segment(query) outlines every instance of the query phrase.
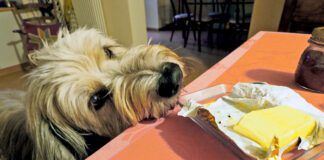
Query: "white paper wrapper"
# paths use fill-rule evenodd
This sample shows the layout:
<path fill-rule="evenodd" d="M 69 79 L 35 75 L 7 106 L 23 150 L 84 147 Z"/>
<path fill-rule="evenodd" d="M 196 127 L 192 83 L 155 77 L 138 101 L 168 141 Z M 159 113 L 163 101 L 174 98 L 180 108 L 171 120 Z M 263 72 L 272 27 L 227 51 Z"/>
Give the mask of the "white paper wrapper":
<path fill-rule="evenodd" d="M 269 151 L 262 150 L 261 146 L 255 142 L 238 134 L 232 130 L 232 126 L 234 125 L 247 113 L 254 110 L 269 108 L 281 105 L 290 106 L 293 108 L 300 110 L 313 116 L 317 121 L 317 127 L 314 131 L 313 134 L 305 139 L 301 139 L 301 142 L 297 148 L 307 150 L 311 148 L 315 145 L 324 142 L 324 113 L 309 103 L 298 94 L 289 88 L 281 86 L 276 86 L 263 83 L 239 83 L 234 86 L 230 95 L 221 97 L 215 102 L 208 106 L 204 106 L 196 102 L 193 95 L 184 98 L 187 100 L 182 110 L 177 114 L 186 117 L 195 117 L 199 108 L 202 107 L 210 112 L 214 117 L 219 130 L 223 132 L 227 136 L 245 153 L 257 159 L 280 159 L 281 155 L 288 146 L 280 149 L 276 155 L 273 155 L 275 149 L 275 144 L 269 147 Z M 225 92 L 220 85 L 218 89 L 214 87 L 214 91 Z M 198 101 L 202 98 L 198 96 Z"/>

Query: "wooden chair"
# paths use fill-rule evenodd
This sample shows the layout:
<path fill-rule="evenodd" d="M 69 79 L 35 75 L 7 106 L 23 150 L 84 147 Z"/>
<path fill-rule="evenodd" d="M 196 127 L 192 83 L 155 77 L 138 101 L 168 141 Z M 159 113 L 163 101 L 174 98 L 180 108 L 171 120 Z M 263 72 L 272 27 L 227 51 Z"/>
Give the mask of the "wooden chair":
<path fill-rule="evenodd" d="M 180 29 L 181 29 L 182 33 L 182 38 L 184 39 L 185 43 L 184 42 L 184 47 L 186 47 L 186 42 L 188 38 L 188 33 L 186 32 L 189 32 L 187 27 L 191 26 L 188 24 L 191 23 L 191 19 L 193 16 L 193 14 L 186 8 L 184 0 L 178 0 L 176 4 L 175 1 L 176 0 L 170 0 L 172 8 L 173 14 L 173 21 L 171 30 L 172 30 L 171 34 L 170 41 L 172 41 L 175 30 Z M 195 35 L 194 33 L 194 38 L 196 39 Z"/>
<path fill-rule="evenodd" d="M 207 35 L 209 35 L 208 41 L 210 46 L 213 47 L 213 34 L 216 33 L 217 35 L 217 44 L 219 44 L 220 38 L 222 36 L 224 36 L 224 34 L 227 28 L 226 29 L 228 22 L 229 24 L 230 17 L 231 19 L 230 9 L 232 2 L 231 0 L 212 0 L 213 7 L 213 11 L 208 13 L 208 16 L 212 19 L 211 24 L 212 22 L 212 25 L 209 32 L 211 32 Z"/>
<path fill-rule="evenodd" d="M 220 17 L 226 17 L 225 11 L 227 14 L 229 11 L 229 3 L 224 4 L 224 6 L 222 6 L 221 11 L 219 15 L 214 14 L 204 15 L 203 10 L 207 7 L 202 7 L 206 5 L 211 5 L 208 3 L 204 3 L 203 0 L 196 0 L 190 1 L 190 5 L 193 5 L 193 11 L 191 12 L 192 7 L 189 7 L 189 2 L 186 0 L 184 0 L 185 6 L 190 13 L 193 13 L 194 16 L 191 19 L 189 25 L 191 26 L 186 28 L 188 29 L 192 29 L 195 33 L 196 30 L 198 33 L 198 39 L 197 37 L 198 45 L 198 50 L 200 53 L 201 49 L 201 35 L 203 30 L 207 30 L 207 37 L 209 45 L 212 46 L 212 39 L 213 39 L 212 35 L 215 31 L 213 28 L 214 24 L 219 23 L 223 24 L 224 23 L 228 22 L 229 18 L 226 18 L 227 20 L 223 20 L 226 19 Z M 185 46 L 187 42 L 187 40 L 186 39 L 185 42 Z M 227 2 L 230 0 L 224 0 Z M 189 31 L 185 32 L 189 34 Z"/>
<path fill-rule="evenodd" d="M 251 13 L 247 13 L 246 10 L 246 9 L 248 5 L 252 6 L 254 3 L 254 1 L 252 0 L 233 0 L 232 4 L 234 5 L 235 9 L 235 13 L 234 17 L 229 20 L 229 24 L 230 32 L 232 32 L 233 42 L 236 45 L 238 45 L 245 41 L 247 38 L 248 33 L 251 19 Z"/>
<path fill-rule="evenodd" d="M 228 22 L 231 16 L 229 11 L 230 9 L 231 4 L 231 0 L 212 0 L 213 10 L 213 11 L 208 13 L 209 18 L 210 17 L 217 23 L 223 24 L 223 25 Z"/>
<path fill-rule="evenodd" d="M 41 14 L 39 8 L 42 5 L 38 3 L 31 3 L 27 4 L 21 5 L 16 5 L 14 9 L 13 8 L 13 13 L 19 27 L 19 29 L 13 30 L 14 33 L 18 33 L 22 40 L 25 57 L 29 57 L 29 53 L 33 52 L 35 50 L 40 49 L 43 45 L 43 41 L 48 41 L 49 43 L 56 40 L 58 32 L 61 26 L 61 25 L 55 17 L 52 16 L 55 14 L 48 14 L 48 16 Z M 28 70 L 30 67 L 30 65 L 22 69 Z M 27 18 L 26 15 L 30 15 Z"/>

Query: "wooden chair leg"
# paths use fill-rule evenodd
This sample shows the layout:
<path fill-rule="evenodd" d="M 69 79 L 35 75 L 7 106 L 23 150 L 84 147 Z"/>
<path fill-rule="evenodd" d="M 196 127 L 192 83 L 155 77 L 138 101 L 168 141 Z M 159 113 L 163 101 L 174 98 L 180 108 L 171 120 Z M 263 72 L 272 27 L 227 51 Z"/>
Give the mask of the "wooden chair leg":
<path fill-rule="evenodd" d="M 208 44 L 210 48 L 213 48 L 213 24 L 210 24 L 210 26 L 208 26 L 208 30 L 207 34 L 208 40 Z"/>
<path fill-rule="evenodd" d="M 195 42 L 197 39 L 196 32 L 196 28 L 193 24 L 192 27 L 192 28 L 194 40 Z"/>
<path fill-rule="evenodd" d="M 198 51 L 201 52 L 201 29 L 202 28 L 198 27 Z"/>
<path fill-rule="evenodd" d="M 223 39 L 221 39 L 222 37 L 220 36 L 223 36 L 221 32 L 222 30 L 222 23 L 219 23 L 218 26 L 217 33 L 216 44 L 218 48 L 221 44 L 221 42 L 219 42 Z"/>
<path fill-rule="evenodd" d="M 171 43 L 172 41 L 175 30 L 175 24 L 173 22 L 172 26 L 172 30 L 170 40 Z"/>
<path fill-rule="evenodd" d="M 175 30 L 172 30 L 170 40 L 171 43 L 172 41 Z"/>
<path fill-rule="evenodd" d="M 186 35 L 186 25 L 187 27 L 186 23 L 182 23 L 181 27 L 182 25 L 181 29 L 182 27 L 182 38 L 185 39 Z"/>
<path fill-rule="evenodd" d="M 185 28 L 184 26 L 185 34 L 184 43 L 184 47 L 186 47 L 188 42 L 190 32 L 191 24 L 189 23 Z"/>

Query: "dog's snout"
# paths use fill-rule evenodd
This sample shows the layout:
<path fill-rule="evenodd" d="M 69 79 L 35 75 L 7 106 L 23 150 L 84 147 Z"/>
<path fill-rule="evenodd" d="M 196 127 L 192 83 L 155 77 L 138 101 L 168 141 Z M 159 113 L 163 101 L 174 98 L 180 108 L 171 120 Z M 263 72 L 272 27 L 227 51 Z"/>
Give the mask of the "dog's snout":
<path fill-rule="evenodd" d="M 173 96 L 178 92 L 182 79 L 182 72 L 178 64 L 167 62 L 161 65 L 161 77 L 158 82 L 158 88 L 157 92 L 159 96 L 168 98 Z"/>

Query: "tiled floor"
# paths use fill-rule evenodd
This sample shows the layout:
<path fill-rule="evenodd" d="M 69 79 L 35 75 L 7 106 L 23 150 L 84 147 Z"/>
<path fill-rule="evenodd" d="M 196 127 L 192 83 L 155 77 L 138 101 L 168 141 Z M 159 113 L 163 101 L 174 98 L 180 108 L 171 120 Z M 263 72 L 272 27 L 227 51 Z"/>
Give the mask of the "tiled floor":
<path fill-rule="evenodd" d="M 172 49 L 181 56 L 190 57 L 196 60 L 200 61 L 201 64 L 196 64 L 193 71 L 190 74 L 184 83 L 186 85 L 210 67 L 227 55 L 227 52 L 217 49 L 212 49 L 207 47 L 206 42 L 203 36 L 202 47 L 202 52 L 198 52 L 197 46 L 197 42 L 194 41 L 192 35 L 191 36 L 188 42 L 188 46 L 185 48 L 183 48 L 183 41 L 180 32 L 175 32 L 173 40 L 171 43 L 169 40 L 171 32 L 169 31 L 148 31 L 148 37 L 152 39 L 151 44 L 159 44 L 164 45 Z M 17 72 L 4 76 L 0 76 L 0 90 L 5 89 L 24 89 L 24 80 L 23 76 L 26 73 L 19 71 L 21 72 Z"/>

